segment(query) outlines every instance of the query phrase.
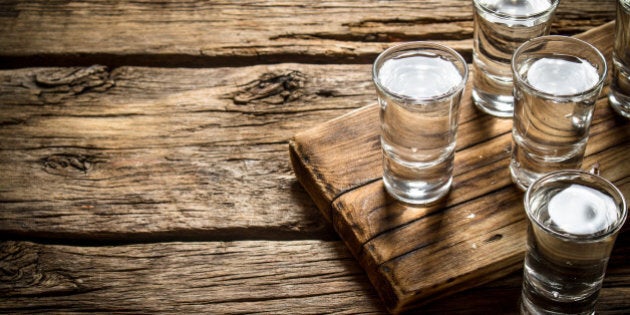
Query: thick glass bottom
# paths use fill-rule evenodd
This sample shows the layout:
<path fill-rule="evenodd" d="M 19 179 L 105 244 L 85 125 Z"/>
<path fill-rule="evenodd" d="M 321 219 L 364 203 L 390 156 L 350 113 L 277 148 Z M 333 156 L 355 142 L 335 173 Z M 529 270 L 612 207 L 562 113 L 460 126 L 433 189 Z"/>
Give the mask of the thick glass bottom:
<path fill-rule="evenodd" d="M 496 117 L 505 118 L 512 118 L 514 111 L 514 100 L 513 96 L 509 95 L 492 95 L 481 92 L 473 88 L 472 95 L 474 103 L 478 109 L 486 113 Z"/>
<path fill-rule="evenodd" d="M 630 120 L 630 97 L 619 93 L 611 89 L 609 96 L 609 102 L 612 108 L 620 115 Z"/>
<path fill-rule="evenodd" d="M 385 188 L 390 195 L 396 199 L 405 203 L 417 205 L 429 205 L 435 203 L 444 197 L 449 192 L 452 182 L 452 177 L 445 183 L 438 185 L 430 185 L 429 183 L 422 181 L 412 181 L 408 180 L 402 181 L 391 178 L 385 175 L 383 178 Z"/>

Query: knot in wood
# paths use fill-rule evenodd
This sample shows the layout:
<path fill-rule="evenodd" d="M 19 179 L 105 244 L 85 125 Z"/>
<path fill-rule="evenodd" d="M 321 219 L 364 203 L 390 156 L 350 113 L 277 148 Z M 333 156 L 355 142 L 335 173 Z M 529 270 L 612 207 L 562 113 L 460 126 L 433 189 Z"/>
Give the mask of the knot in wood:
<path fill-rule="evenodd" d="M 93 163 L 93 159 L 90 157 L 82 155 L 62 154 L 57 154 L 44 158 L 42 162 L 45 170 L 49 173 L 54 173 L 58 175 L 68 175 L 67 173 L 68 171 L 75 172 L 79 172 L 85 174 L 92 168 Z"/>
<path fill-rule="evenodd" d="M 106 66 L 98 65 L 94 65 L 86 68 L 80 68 L 76 67 L 70 68 L 62 68 L 43 71 L 35 74 L 33 78 L 33 83 L 28 87 L 37 91 L 37 95 L 43 100 L 48 103 L 57 103 L 66 98 L 80 94 L 88 91 L 99 92 L 103 92 L 115 85 L 115 81 L 111 78 L 110 73 Z"/>
<path fill-rule="evenodd" d="M 3 258 L 0 262 L 0 289 L 0 295 L 9 296 L 20 296 L 27 297 L 37 295 L 50 295 L 69 294 L 77 292 L 80 288 L 78 284 L 72 279 L 60 273 L 45 270 L 40 264 L 39 251 L 37 246 L 28 243 L 10 241 L 0 244 L 0 254 Z"/>
<path fill-rule="evenodd" d="M 240 89 L 233 98 L 234 103 L 241 105 L 246 104 L 255 100 L 260 100 L 272 104 L 283 104 L 299 99 L 303 93 L 302 90 L 305 84 L 306 78 L 304 74 L 298 71 L 292 71 L 284 74 L 269 73 L 265 73 L 258 79 L 241 86 Z"/>
<path fill-rule="evenodd" d="M 36 252 L 23 245 L 23 243 L 12 241 L 8 241 L 0 244 L 0 252 L 3 258 L 0 262 L 0 286 L 0 292 L 5 292 L 9 290 L 14 290 L 16 286 L 28 286 L 37 273 L 37 264 L 38 256 Z M 9 283 L 14 284 L 9 287 Z"/>

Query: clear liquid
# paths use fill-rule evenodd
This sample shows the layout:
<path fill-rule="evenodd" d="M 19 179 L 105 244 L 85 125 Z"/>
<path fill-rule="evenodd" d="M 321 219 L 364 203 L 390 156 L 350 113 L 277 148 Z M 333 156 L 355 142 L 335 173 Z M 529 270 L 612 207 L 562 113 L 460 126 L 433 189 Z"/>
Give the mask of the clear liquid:
<path fill-rule="evenodd" d="M 554 312 L 558 314 L 592 314 L 604 276 L 608 258 L 614 244 L 616 234 L 608 235 L 610 231 L 618 227 L 622 219 L 613 197 L 606 193 L 585 185 L 559 181 L 540 190 L 531 200 L 530 215 L 533 220 L 542 224 L 544 228 L 536 224 L 531 224 L 528 236 L 528 252 L 525 259 L 522 305 L 525 313 L 538 314 Z"/>
<path fill-rule="evenodd" d="M 563 58 L 559 57 L 548 58 L 544 58 L 533 60 L 526 70 L 524 78 L 536 89 L 545 93 L 557 95 L 572 95 L 582 93 L 591 89 L 597 84 L 599 77 L 597 70 L 593 65 L 582 59 L 568 56 Z"/>
<path fill-rule="evenodd" d="M 515 90 L 515 114 L 519 118 L 514 120 L 513 131 L 513 149 L 510 169 L 514 181 L 520 188 L 525 189 L 536 179 L 546 172 L 562 169 L 580 169 L 584 154 L 594 106 L 599 90 L 593 88 L 597 85 L 599 76 L 596 68 L 588 62 L 580 58 L 556 55 L 551 57 L 527 60 L 522 68 L 520 76 L 531 86 L 551 95 L 572 95 L 565 98 L 544 96 L 522 84 L 517 84 Z"/>
<path fill-rule="evenodd" d="M 384 182 L 386 189 L 395 197 L 408 203 L 427 203 L 435 201 L 448 192 L 452 179 L 452 167 L 454 154 L 458 107 L 461 99 L 461 91 L 452 96 L 444 97 L 460 84 L 463 78 L 452 62 L 436 56 L 417 55 L 387 60 L 380 69 L 378 75 L 380 81 L 388 90 L 416 101 L 402 102 L 383 94 L 379 95 L 381 126 L 381 142 L 384 154 Z"/>
<path fill-rule="evenodd" d="M 476 0 L 477 4 L 484 7 L 487 11 L 496 12 L 497 17 L 491 19 L 491 21 L 495 21 L 495 23 L 501 23 L 501 19 L 500 16 L 510 16 L 521 19 L 521 18 L 540 14 L 550 9 L 552 5 L 551 0 Z M 522 22 L 512 22 L 512 26 L 518 25 L 519 26 L 532 26 L 536 23 L 532 20 Z"/>
<path fill-rule="evenodd" d="M 542 191 L 532 201 L 533 217 L 555 233 L 567 236 L 585 236 L 606 233 L 616 226 L 619 216 L 614 198 L 607 193 L 582 184 L 560 182 L 556 185 Z"/>
<path fill-rule="evenodd" d="M 431 54 L 424 55 L 419 53 L 402 55 L 395 58 L 389 59 L 384 62 L 378 72 L 379 81 L 391 91 L 399 95 L 411 98 L 426 98 L 437 97 L 446 93 L 461 82 L 462 77 L 453 63 L 449 61 Z"/>
<path fill-rule="evenodd" d="M 609 100 L 614 110 L 626 118 L 630 118 L 630 0 L 617 1 L 617 17 L 615 27 L 615 39 L 613 53 L 613 72 L 611 84 L 611 91 L 609 95 Z"/>
<path fill-rule="evenodd" d="M 474 68 L 473 86 L 473 98 L 478 108 L 490 114 L 501 117 L 512 117 L 514 102 L 512 94 L 513 83 L 510 63 L 513 52 L 524 42 L 532 38 L 549 34 L 551 17 L 555 8 L 553 3 L 549 0 L 493 0 L 475 0 L 474 13 L 475 24 L 474 35 L 473 64 Z M 548 14 L 536 15 L 548 11 Z"/>

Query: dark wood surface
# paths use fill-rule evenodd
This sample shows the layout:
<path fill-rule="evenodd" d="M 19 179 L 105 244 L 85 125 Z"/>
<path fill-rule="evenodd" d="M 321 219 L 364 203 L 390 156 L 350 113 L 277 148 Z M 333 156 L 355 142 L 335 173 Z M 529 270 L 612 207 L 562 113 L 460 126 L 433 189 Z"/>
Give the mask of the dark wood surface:
<path fill-rule="evenodd" d="M 171 313 L 386 313 L 386 309 L 363 270 L 297 180 L 289 162 L 289 138 L 298 133 L 354 110 L 375 103 L 370 77 L 370 63 L 379 52 L 398 40 L 436 40 L 450 45 L 470 59 L 472 28 L 471 2 L 462 0 L 393 2 L 371 1 L 296 2 L 112 1 L 1 1 L 0 5 L 0 68 L 0 129 L 0 313 L 66 312 Z M 519 271 L 492 282 L 436 301 L 412 312 L 482 314 L 515 312 L 521 281 Z M 552 32 L 573 35 L 614 20 L 614 1 L 562 1 Z M 626 232 L 614 252 L 598 308 L 604 313 L 627 313 L 630 270 L 626 262 L 630 251 Z"/>

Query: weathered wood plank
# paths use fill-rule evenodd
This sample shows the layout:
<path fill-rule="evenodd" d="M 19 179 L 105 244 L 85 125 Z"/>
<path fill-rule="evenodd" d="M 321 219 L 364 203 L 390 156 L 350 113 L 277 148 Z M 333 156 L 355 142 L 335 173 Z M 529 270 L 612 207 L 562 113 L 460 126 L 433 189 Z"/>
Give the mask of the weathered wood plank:
<path fill-rule="evenodd" d="M 383 309 L 362 272 L 340 242 L 304 241 L 278 242 L 260 241 L 143 244 L 119 246 L 78 247 L 7 241 L 0 244 L 0 313 L 56 311 L 146 313 L 212 313 L 217 314 L 254 313 L 281 314 L 300 313 L 321 314 L 333 311 L 340 314 L 361 313 L 383 313 Z"/>
<path fill-rule="evenodd" d="M 9 241 L 0 242 L 0 313 L 28 313 L 48 311 L 80 312 L 151 313 L 199 313 L 334 314 L 384 314 L 385 310 L 365 275 L 342 242 L 304 241 L 247 241 L 138 244 L 115 246 L 71 246 Z M 434 314 L 486 314 L 491 313 L 516 314 L 522 276 L 518 272 L 475 289 L 457 294 L 415 309 L 411 313 Z M 630 267 L 626 263 L 630 256 L 630 234 L 624 233 L 620 238 L 613 252 L 598 305 L 598 314 L 622 314 L 629 310 Z"/>
<path fill-rule="evenodd" d="M 386 194 L 382 185 L 377 105 L 365 107 L 297 135 L 290 144 L 291 156 L 296 174 L 317 204 L 367 272 L 391 312 L 398 312 L 411 305 L 422 303 L 492 280 L 521 268 L 525 245 L 526 221 L 522 207 L 522 194 L 511 182 L 508 168 L 511 124 L 510 120 L 491 118 L 474 110 L 468 93 L 463 100 L 452 191 L 442 203 L 429 207 L 415 207 L 397 202 Z M 598 161 L 605 175 L 612 180 L 630 197 L 630 165 L 625 162 L 630 151 L 628 139 L 628 121 L 617 118 L 609 106 L 604 92 L 596 105 L 596 112 L 588 147 L 585 168 Z M 608 24 L 578 36 L 600 48 L 606 55 L 610 55 L 613 24 Z"/>
<path fill-rule="evenodd" d="M 35 68 L 0 71 L 0 170 L 3 179 L 0 183 L 0 232 L 31 237 L 63 237 L 87 239 L 163 239 L 175 236 L 181 239 L 238 238 L 331 237 L 330 230 L 296 180 L 291 170 L 287 152 L 288 139 L 297 131 L 366 105 L 374 100 L 368 65 L 319 65 L 283 64 L 238 68 L 188 69 L 141 68 L 126 67 L 109 70 L 103 67 L 77 68 Z"/>
<path fill-rule="evenodd" d="M 5 237 L 64 238 L 60 241 L 91 245 L 113 238 L 119 246 L 69 246 L 0 241 L 0 313 L 47 311 L 125 313 L 384 313 L 384 309 L 367 279 L 340 241 L 248 241 L 120 245 L 124 242 L 172 240 L 331 238 L 328 227 L 314 210 L 313 203 L 294 180 L 286 155 L 287 139 L 296 132 L 375 101 L 367 66 L 318 66 L 284 64 L 279 66 L 205 69 L 89 68 L 26 69 L 0 72 L 0 236 Z M 391 42 L 406 40 L 438 40 L 470 56 L 472 21 L 469 0 L 389 2 L 372 1 L 316 2 L 119 1 L 1 1 L 0 5 L 0 68 L 43 66 L 135 65 L 164 66 L 234 66 L 284 62 L 368 63 Z M 417 312 L 429 314 L 464 314 L 514 313 L 520 287 L 520 275 L 514 275 L 419 308 Z M 571 35 L 614 18 L 614 2 L 580 0 L 561 4 L 553 31 Z M 628 313 L 627 245 L 620 255 L 616 248 L 599 305 L 604 314 Z M 501 136 L 502 124 L 473 117 L 461 130 L 484 125 L 490 137 Z M 600 150 L 607 163 L 619 163 L 624 157 L 608 155 L 602 146 L 589 148 L 595 157 Z M 465 174 L 487 155 L 460 162 L 459 172 Z M 601 125 L 601 135 L 619 132 Z M 484 140 L 470 138 L 469 147 Z"/>
<path fill-rule="evenodd" d="M 244 1 L 140 1 L 126 2 L 98 0 L 76 2 L 39 0 L 3 2 L 0 7 L 0 64 L 4 67 L 20 67 L 36 65 L 52 65 L 69 66 L 99 63 L 111 65 L 192 66 L 248 65 L 261 63 L 300 62 L 368 63 L 391 42 L 417 40 L 439 41 L 459 50 L 469 58 L 471 53 L 472 23 L 472 4 L 467 0 L 429 1 L 330 1 L 326 2 L 298 1 L 285 2 L 279 1 L 260 2 Z M 553 28 L 555 34 L 575 34 L 614 19 L 614 2 L 606 0 L 578 0 L 561 2 Z"/>

